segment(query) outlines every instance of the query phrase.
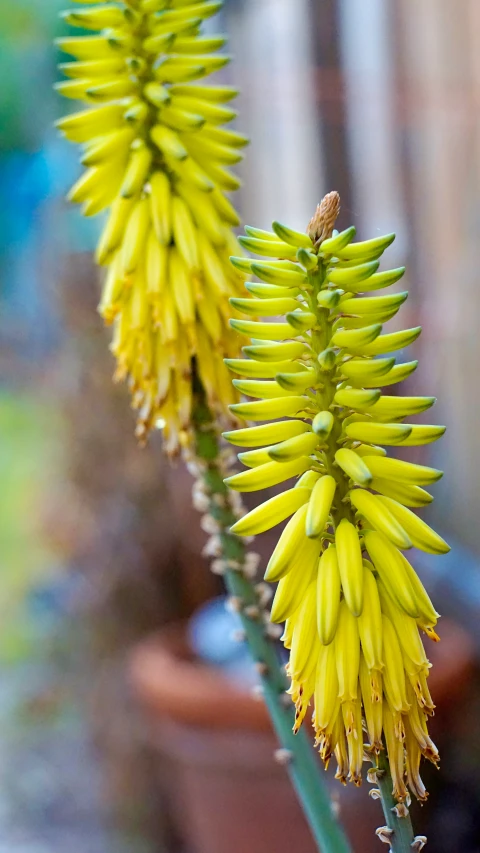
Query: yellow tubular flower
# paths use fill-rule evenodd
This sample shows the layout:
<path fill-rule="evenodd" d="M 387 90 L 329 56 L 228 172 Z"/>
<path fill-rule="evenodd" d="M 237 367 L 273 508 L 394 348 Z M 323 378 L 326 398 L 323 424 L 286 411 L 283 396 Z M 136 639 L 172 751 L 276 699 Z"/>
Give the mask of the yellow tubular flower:
<path fill-rule="evenodd" d="M 239 248 L 231 229 L 240 221 L 225 193 L 238 188 L 239 182 L 228 168 L 242 159 L 241 149 L 248 140 L 242 135 L 221 126 L 237 116 L 228 104 L 238 93 L 228 85 L 205 85 L 201 79 L 227 65 L 229 57 L 217 52 L 227 41 L 223 35 L 201 35 L 201 23 L 221 9 L 222 2 L 186 0 L 83 0 L 89 4 L 64 13 L 67 24 L 94 32 L 88 35 L 62 38 L 58 41 L 61 50 L 75 59 L 59 66 L 68 79 L 56 87 L 66 97 L 86 101 L 90 108 L 65 116 L 57 125 L 66 138 L 82 145 L 81 161 L 86 170 L 68 194 L 71 201 L 81 203 L 86 217 L 106 211 L 105 223 L 96 249 L 96 261 L 107 269 L 99 310 L 106 323 L 114 323 L 112 350 L 117 361 L 116 378 L 127 379 L 138 414 L 137 435 L 143 442 L 152 426 L 164 426 L 166 451 L 174 455 L 189 435 L 192 393 L 192 370 L 199 376 L 212 410 L 219 416 L 228 414 L 228 406 L 237 398 L 222 358 L 238 354 L 237 344 L 226 323 L 231 312 L 227 299 L 239 292 L 243 279 L 227 260 Z"/>
<path fill-rule="evenodd" d="M 436 469 L 389 457 L 381 445 L 403 447 L 430 443 L 443 435 L 444 427 L 409 424 L 404 420 L 431 407 L 435 398 L 391 396 L 388 389 L 411 373 L 417 363 L 397 364 L 390 354 L 416 340 L 421 328 L 385 334 L 382 325 L 397 313 L 407 294 L 370 295 L 400 280 L 405 268 L 379 272 L 379 259 L 395 235 L 354 243 L 355 228 L 338 233 L 333 228 L 340 206 L 337 192 L 326 195 L 304 235 L 276 222 L 272 233 L 250 228 L 240 242 L 250 251 L 267 257 L 259 261 L 232 257 L 234 267 L 261 280 L 245 284 L 253 299 L 232 299 L 234 307 L 257 320 L 231 320 L 232 328 L 254 340 L 244 348 L 246 359 L 226 361 L 236 375 L 250 378 L 235 383 L 244 394 L 257 400 L 232 405 L 233 412 L 264 424 L 224 434 L 232 444 L 255 449 L 238 456 L 250 468 L 225 480 L 234 490 L 251 491 L 287 481 L 285 491 L 255 508 L 231 528 L 240 535 L 262 532 L 289 518 L 268 564 L 266 580 L 279 582 L 272 609 L 272 621 L 287 621 L 284 637 L 290 656 L 291 695 L 296 705 L 296 730 L 303 719 L 313 696 L 316 743 L 326 764 L 334 752 L 339 763 L 337 778 L 360 783 L 364 747 L 374 756 L 384 748 L 388 754 L 396 799 L 407 800 L 407 787 L 422 801 L 427 796 L 418 771 L 422 754 L 436 764 L 439 755 L 428 734 L 426 721 L 434 706 L 426 683 L 430 667 L 418 629 L 436 641 L 436 612 L 418 576 L 402 552 L 414 546 L 434 554 L 447 553 L 449 545 L 411 510 L 433 500 L 424 488 L 442 477 Z M 262 319 L 276 314 L 274 323 Z"/>

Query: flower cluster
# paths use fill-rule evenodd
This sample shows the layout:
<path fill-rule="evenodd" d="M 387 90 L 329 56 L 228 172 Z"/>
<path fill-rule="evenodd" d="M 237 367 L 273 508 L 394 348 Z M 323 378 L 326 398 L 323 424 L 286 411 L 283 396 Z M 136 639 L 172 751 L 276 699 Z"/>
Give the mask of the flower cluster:
<path fill-rule="evenodd" d="M 239 188 L 239 181 L 227 167 L 241 160 L 246 137 L 221 126 L 237 116 L 227 103 L 238 93 L 229 86 L 193 83 L 225 66 L 230 57 L 216 52 L 226 43 L 224 36 L 200 34 L 201 23 L 220 9 L 222 2 L 192 2 L 188 0 L 129 0 L 101 3 L 96 0 L 84 0 L 91 4 L 65 13 L 64 18 L 69 25 L 98 32 L 59 39 L 60 49 L 75 59 L 59 66 L 68 79 L 56 87 L 65 97 L 87 101 L 91 108 L 68 115 L 57 123 L 66 138 L 83 146 L 81 161 L 86 170 L 69 193 L 70 201 L 82 203 L 86 217 L 109 210 L 97 247 L 96 260 L 107 269 L 99 310 L 107 323 L 115 323 L 112 350 L 118 363 L 116 378 L 127 378 L 138 415 L 137 435 L 142 441 L 152 426 L 164 426 L 166 449 L 175 454 L 190 425 L 193 369 L 199 377 L 215 413 L 224 414 L 235 397 L 222 357 L 237 353 L 228 329 L 229 297 L 238 292 L 243 280 L 227 261 L 230 254 L 239 250 L 231 229 L 240 221 L 225 193 Z"/>
<path fill-rule="evenodd" d="M 394 354 L 417 339 L 420 327 L 382 334 L 382 325 L 396 315 L 408 293 L 369 295 L 400 280 L 405 268 L 378 272 L 379 259 L 395 235 L 354 243 L 354 227 L 339 233 L 332 230 L 340 206 L 337 192 L 324 198 L 305 235 L 275 222 L 272 233 L 248 227 L 241 245 L 267 260 L 231 259 L 234 266 L 260 280 L 245 284 L 251 298 L 232 298 L 232 306 L 250 317 L 275 319 L 231 320 L 231 327 L 252 341 L 244 350 L 246 358 L 226 360 L 229 369 L 243 378 L 232 382 L 240 393 L 255 400 L 232 405 L 236 415 L 259 424 L 224 434 L 231 443 L 248 449 L 238 456 L 247 469 L 226 479 L 231 488 L 248 493 L 298 478 L 296 483 L 249 512 L 231 528 L 238 535 L 256 535 L 289 518 L 268 564 L 265 579 L 278 583 L 272 607 L 272 621 L 285 623 L 283 642 L 290 651 L 288 668 L 298 730 L 313 696 L 316 743 L 326 764 L 334 751 L 338 764 L 337 778 L 360 784 L 365 748 L 373 755 L 386 748 L 397 801 L 408 801 L 408 788 L 422 801 L 427 795 L 418 771 L 422 754 L 436 764 L 439 755 L 427 732 L 427 717 L 435 710 L 427 684 L 429 665 L 419 631 L 436 640 L 435 626 L 438 616 L 418 576 L 402 552 L 413 546 L 436 555 L 450 550 L 444 540 L 410 509 L 430 504 L 432 497 L 424 488 L 442 477 L 439 470 L 388 456 L 382 445 L 402 447 L 430 444 L 442 435 L 445 427 L 405 423 L 405 419 L 429 409 L 435 401 L 433 397 L 400 397 L 387 391 L 415 371 L 417 361 L 396 364 Z"/>

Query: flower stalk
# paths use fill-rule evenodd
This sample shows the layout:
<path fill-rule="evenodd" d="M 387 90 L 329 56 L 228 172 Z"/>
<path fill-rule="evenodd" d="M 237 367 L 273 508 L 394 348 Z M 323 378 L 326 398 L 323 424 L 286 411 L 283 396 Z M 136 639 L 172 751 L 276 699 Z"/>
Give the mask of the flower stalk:
<path fill-rule="evenodd" d="M 239 508 L 234 495 L 226 486 L 217 430 L 200 387 L 195 396 L 193 411 L 195 436 L 194 459 L 197 464 L 200 481 L 195 488 L 197 506 L 207 511 L 216 523 L 218 540 L 212 555 L 216 557 L 214 569 L 222 572 L 232 605 L 241 619 L 244 635 L 261 680 L 263 696 L 281 747 L 277 757 L 284 762 L 318 847 L 324 853 L 349 853 L 351 848 L 334 814 L 328 791 L 323 778 L 320 764 L 305 731 L 294 736 L 294 709 L 286 693 L 288 681 L 276 647 L 274 626 L 270 624 L 266 608 L 264 585 L 255 585 L 254 578 L 256 563 L 255 555 L 248 554 L 243 540 L 229 531 L 238 518 Z M 204 503 L 198 500 L 199 492 L 205 499 Z"/>
<path fill-rule="evenodd" d="M 415 842 L 412 824 L 408 809 L 405 805 L 399 806 L 392 795 L 393 785 L 389 764 L 384 751 L 378 754 L 370 777 L 378 786 L 378 795 L 380 799 L 386 822 L 386 826 L 377 829 L 377 836 L 388 845 L 392 853 L 412 853 L 412 851 L 421 847 L 414 847 Z M 370 795 L 376 790 L 372 788 Z"/>

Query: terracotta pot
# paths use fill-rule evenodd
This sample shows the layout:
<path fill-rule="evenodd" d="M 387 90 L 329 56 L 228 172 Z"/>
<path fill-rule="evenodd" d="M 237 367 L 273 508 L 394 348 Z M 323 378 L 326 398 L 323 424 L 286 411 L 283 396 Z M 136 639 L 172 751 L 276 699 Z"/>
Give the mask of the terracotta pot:
<path fill-rule="evenodd" d="M 169 786 L 179 831 L 193 853 L 290 853 L 294 850 L 304 853 L 316 853 L 316 848 L 284 768 L 274 761 L 273 754 L 277 746 L 264 705 L 228 680 L 222 671 L 195 659 L 187 645 L 185 624 L 176 624 L 167 627 L 137 647 L 130 660 L 130 676 L 135 690 L 148 714 L 155 743 L 170 764 Z M 441 715 L 451 696 L 458 702 L 459 692 L 468 679 L 473 657 L 472 646 L 467 634 L 457 626 L 442 619 L 442 643 L 434 646 L 431 654 L 434 664 L 430 684 Z M 382 822 L 380 806 L 368 797 L 366 789 L 342 788 L 332 779 L 331 793 L 340 810 L 342 821 L 357 853 L 372 849 L 375 828 Z"/>

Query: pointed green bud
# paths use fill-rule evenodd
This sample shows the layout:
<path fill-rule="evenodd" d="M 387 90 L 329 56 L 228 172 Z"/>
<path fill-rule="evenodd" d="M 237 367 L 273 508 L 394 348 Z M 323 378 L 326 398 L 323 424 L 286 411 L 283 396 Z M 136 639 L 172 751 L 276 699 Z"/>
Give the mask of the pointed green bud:
<path fill-rule="evenodd" d="M 335 351 L 331 348 L 327 348 L 318 355 L 317 360 L 319 365 L 323 371 L 328 371 L 333 369 L 335 365 L 336 360 L 336 356 Z"/>
<path fill-rule="evenodd" d="M 323 439 L 328 438 L 334 423 L 334 415 L 329 411 L 325 410 L 317 413 L 312 422 L 312 428 L 316 435 Z"/>

